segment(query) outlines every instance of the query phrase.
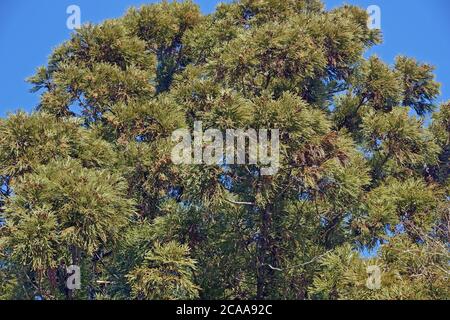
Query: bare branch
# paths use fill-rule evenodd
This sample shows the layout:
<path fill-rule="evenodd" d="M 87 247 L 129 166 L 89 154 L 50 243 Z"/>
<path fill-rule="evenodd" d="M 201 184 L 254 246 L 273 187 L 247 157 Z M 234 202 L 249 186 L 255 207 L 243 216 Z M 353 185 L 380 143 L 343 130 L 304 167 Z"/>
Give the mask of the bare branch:
<path fill-rule="evenodd" d="M 228 199 L 225 198 L 225 202 L 226 201 L 232 204 L 236 205 L 240 205 L 255 206 L 255 203 L 251 202 L 241 202 L 235 201 Z"/>

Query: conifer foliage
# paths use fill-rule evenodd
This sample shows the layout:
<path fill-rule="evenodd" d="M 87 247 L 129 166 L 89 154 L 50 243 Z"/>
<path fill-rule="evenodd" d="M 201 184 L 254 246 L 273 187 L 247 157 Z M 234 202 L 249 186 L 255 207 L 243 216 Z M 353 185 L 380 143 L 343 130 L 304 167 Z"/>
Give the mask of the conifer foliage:
<path fill-rule="evenodd" d="M 29 81 L 42 96 L 38 107 L 31 113 L 18 112 L 0 120 L 0 299 L 245 299 L 449 299 L 450 293 L 448 282 L 450 104 L 435 105 L 440 86 L 435 80 L 432 66 L 400 55 L 392 66 L 375 56 L 365 58 L 366 50 L 381 42 L 381 31 L 367 28 L 367 14 L 362 8 L 346 5 L 327 12 L 320 0 L 241 0 L 219 5 L 214 13 L 204 16 L 192 1 L 163 2 L 131 9 L 121 18 L 83 26 L 53 52 L 46 66 L 40 67 Z M 259 128 L 280 129 L 280 168 L 274 176 L 261 176 L 261 167 L 255 164 L 222 166 L 176 165 L 171 161 L 172 131 L 181 128 L 193 129 L 194 121 L 202 121 L 205 127 L 218 129 Z M 65 288 L 66 265 L 79 265 L 83 282 L 79 291 Z M 376 290 L 367 286 L 368 266 L 378 266 L 381 271 L 381 286 Z M 361 253 L 368 250 L 377 252 L 369 258 Z"/>

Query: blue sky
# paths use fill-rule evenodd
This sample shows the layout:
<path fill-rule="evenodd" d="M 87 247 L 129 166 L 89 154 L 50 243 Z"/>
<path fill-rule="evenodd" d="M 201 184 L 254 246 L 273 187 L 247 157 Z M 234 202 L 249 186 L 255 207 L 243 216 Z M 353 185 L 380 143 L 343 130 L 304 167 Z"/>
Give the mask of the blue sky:
<path fill-rule="evenodd" d="M 37 94 L 29 93 L 30 85 L 25 82 L 26 77 L 33 75 L 35 68 L 46 63 L 47 58 L 54 47 L 69 38 L 71 31 L 66 28 L 67 15 L 66 10 L 68 6 L 74 4 L 80 6 L 82 23 L 89 22 L 100 22 L 104 19 L 121 16 L 128 7 L 154 2 L 149 0 L 0 0 L 0 117 L 4 117 L 9 112 L 13 112 L 19 109 L 31 110 L 37 105 L 39 98 Z M 442 84 L 442 94 L 438 101 L 450 100 L 450 20 L 447 16 L 450 11 L 450 2 L 446 0 L 347 0 L 346 3 L 359 5 L 365 8 L 371 5 L 378 5 L 381 10 L 381 26 L 384 36 L 384 44 L 371 50 L 390 64 L 394 58 L 397 54 L 404 54 L 432 64 L 437 67 L 437 78 Z M 204 13 L 212 12 L 219 1 L 207 0 L 196 0 Z M 341 0 L 325 0 L 327 8 L 331 9 L 345 2 Z"/>

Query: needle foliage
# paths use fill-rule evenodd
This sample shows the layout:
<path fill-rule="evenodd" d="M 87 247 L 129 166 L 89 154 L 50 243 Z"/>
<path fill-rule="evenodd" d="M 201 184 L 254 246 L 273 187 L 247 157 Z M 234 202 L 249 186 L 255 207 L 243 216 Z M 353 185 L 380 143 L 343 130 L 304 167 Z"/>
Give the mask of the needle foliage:
<path fill-rule="evenodd" d="M 42 98 L 33 113 L 18 112 L 0 120 L 0 299 L 246 299 L 449 299 L 450 293 L 448 282 L 450 103 L 435 104 L 440 90 L 431 65 L 400 55 L 392 66 L 375 56 L 365 57 L 366 50 L 382 42 L 381 31 L 368 29 L 366 11 L 350 4 L 327 11 L 319 0 L 241 0 L 219 5 L 214 13 L 204 16 L 193 1 L 167 1 L 130 9 L 123 17 L 83 26 L 52 52 L 47 65 L 39 68 L 29 81 Z M 259 164 L 222 166 L 176 165 L 171 161 L 172 131 L 181 128 L 193 129 L 195 121 L 203 121 L 204 128 L 231 129 L 280 129 L 280 169 L 273 176 L 262 176 Z M 81 267 L 82 289 L 73 291 L 65 288 L 65 266 L 74 264 Z M 377 266 L 381 271 L 381 286 L 377 291 L 367 285 L 369 266 Z"/>

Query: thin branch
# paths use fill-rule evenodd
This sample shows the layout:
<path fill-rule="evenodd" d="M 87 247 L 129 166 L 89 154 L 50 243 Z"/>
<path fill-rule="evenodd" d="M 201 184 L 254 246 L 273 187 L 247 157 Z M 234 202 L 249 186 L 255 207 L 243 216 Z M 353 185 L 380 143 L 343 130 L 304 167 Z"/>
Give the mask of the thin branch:
<path fill-rule="evenodd" d="M 271 269 L 277 271 L 283 271 L 283 269 L 278 268 L 271 266 L 273 265 L 267 264 L 263 264 L 263 267 L 265 265 L 269 267 Z"/>
<path fill-rule="evenodd" d="M 301 264 L 297 266 L 294 267 L 300 267 L 308 265 L 323 257 L 324 256 L 333 251 L 334 250 L 328 250 L 328 251 L 320 255 L 315 257 L 311 260 L 305 263 Z"/>
<path fill-rule="evenodd" d="M 241 202 L 235 201 L 225 198 L 225 202 L 226 201 L 232 204 L 236 205 L 240 205 L 255 206 L 255 203 L 251 202 Z"/>
<path fill-rule="evenodd" d="M 302 264 L 291 267 L 293 268 L 297 268 L 305 266 L 310 264 L 314 262 L 324 256 L 331 252 L 333 250 L 330 250 L 320 255 L 315 257 L 311 260 Z M 267 266 L 271 269 L 277 271 L 283 271 L 283 269 L 274 267 L 272 265 L 268 264 L 262 264 L 266 266 Z"/>

